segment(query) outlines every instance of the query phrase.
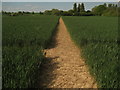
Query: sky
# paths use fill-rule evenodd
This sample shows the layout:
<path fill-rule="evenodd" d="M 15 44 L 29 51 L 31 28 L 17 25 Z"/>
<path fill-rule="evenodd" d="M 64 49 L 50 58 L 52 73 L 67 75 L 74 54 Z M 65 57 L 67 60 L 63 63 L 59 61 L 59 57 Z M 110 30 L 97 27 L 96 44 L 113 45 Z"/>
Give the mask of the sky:
<path fill-rule="evenodd" d="M 0 12 L 2 9 L 2 2 L 0 0 Z"/>
<path fill-rule="evenodd" d="M 0 0 L 3 2 L 118 2 L 120 0 Z"/>
<path fill-rule="evenodd" d="M 2 6 L 3 11 L 13 12 L 20 11 L 28 11 L 33 12 L 31 11 L 38 12 L 42 11 L 42 12 L 46 10 L 56 9 L 68 11 L 67 10 L 73 9 L 73 6 L 74 2 L 4 2 L 3 1 Z M 93 7 L 104 4 L 104 2 L 84 2 L 85 6 L 85 10 L 91 10 Z M 112 2 L 107 2 L 110 3 Z M 79 3 L 78 1 L 77 3 Z M 116 2 L 115 4 L 117 4 Z"/>
<path fill-rule="evenodd" d="M 1 7 L 1 2 L 0 5 L 0 12 L 1 10 L 1 9 L 5 11 L 15 12 L 18 11 L 34 11 L 36 12 L 43 11 L 55 8 L 56 9 L 64 10 L 68 10 L 73 8 L 73 3 L 76 2 L 90 2 L 90 3 L 86 3 L 86 10 L 90 10 L 92 8 L 97 5 L 100 5 L 97 3 L 91 3 L 93 2 L 103 2 L 101 3 L 108 2 L 116 2 L 119 0 L 0 0 L 1 1 L 3 2 Z M 51 2 L 69 2 L 70 3 L 54 3 Z M 32 3 L 34 2 L 40 2 L 38 3 Z M 22 2 L 26 2 L 27 3 L 22 3 Z M 44 2 L 48 2 L 47 3 L 42 3 Z M 14 3 L 17 2 L 19 3 Z M 49 2 L 50 2 L 52 3 L 48 3 Z"/>

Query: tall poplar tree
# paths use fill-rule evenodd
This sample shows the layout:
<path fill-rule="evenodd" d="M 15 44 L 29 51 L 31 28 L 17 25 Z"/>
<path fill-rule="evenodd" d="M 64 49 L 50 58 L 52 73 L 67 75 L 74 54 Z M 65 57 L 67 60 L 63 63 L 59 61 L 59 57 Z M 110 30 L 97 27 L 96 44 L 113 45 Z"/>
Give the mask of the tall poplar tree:
<path fill-rule="evenodd" d="M 77 12 L 77 4 L 75 2 L 73 8 L 74 12 Z"/>
<path fill-rule="evenodd" d="M 85 10 L 84 3 L 81 4 L 81 10 L 80 8 L 81 12 L 85 12 Z"/>
<path fill-rule="evenodd" d="M 80 12 L 80 4 L 78 4 L 78 12 Z"/>

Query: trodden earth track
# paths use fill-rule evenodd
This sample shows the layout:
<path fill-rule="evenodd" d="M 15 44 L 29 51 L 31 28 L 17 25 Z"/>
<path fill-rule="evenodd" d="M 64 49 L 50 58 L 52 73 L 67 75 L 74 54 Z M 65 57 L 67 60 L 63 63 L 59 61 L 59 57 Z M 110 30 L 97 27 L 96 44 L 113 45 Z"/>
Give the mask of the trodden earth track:
<path fill-rule="evenodd" d="M 47 58 L 41 66 L 40 80 L 39 86 L 41 87 L 52 88 L 97 88 L 97 85 L 94 79 L 90 74 L 88 70 L 88 68 L 84 61 L 85 60 L 81 57 L 80 48 L 77 47 L 71 39 L 69 34 L 63 21 L 61 17 L 59 20 L 59 23 L 57 29 L 56 35 L 54 37 L 53 42 L 51 42 L 51 44 L 49 48 L 44 50 L 45 53 L 46 51 L 46 58 Z"/>

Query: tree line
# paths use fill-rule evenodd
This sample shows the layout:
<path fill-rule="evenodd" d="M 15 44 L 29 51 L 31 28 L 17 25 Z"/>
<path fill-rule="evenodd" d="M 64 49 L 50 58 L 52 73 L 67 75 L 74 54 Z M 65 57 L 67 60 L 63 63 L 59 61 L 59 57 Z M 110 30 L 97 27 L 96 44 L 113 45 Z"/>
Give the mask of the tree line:
<path fill-rule="evenodd" d="M 73 5 L 73 9 L 68 10 L 68 11 L 59 10 L 57 9 L 47 10 L 43 13 L 46 15 L 51 15 L 64 16 L 92 16 L 93 15 L 90 10 L 85 11 L 85 8 L 84 3 L 79 4 L 81 3 L 79 3 L 77 6 L 77 3 L 74 3 Z"/>
<path fill-rule="evenodd" d="M 86 12 L 84 3 L 79 4 L 81 3 L 78 4 L 76 3 L 73 4 L 73 9 L 67 11 L 57 10 L 59 9 L 46 10 L 44 13 L 44 14 L 49 15 L 65 16 L 118 16 L 119 15 L 120 17 L 120 13 L 119 13 L 120 11 L 120 7 L 116 4 L 108 4 L 104 3 L 103 5 L 94 6 L 96 7 L 92 8 L 91 12 L 90 10 L 87 10 Z"/>
<path fill-rule="evenodd" d="M 76 4 L 78 3 L 74 3 L 73 5 L 73 9 L 67 10 L 69 11 L 57 10 L 59 9 L 46 10 L 43 12 L 38 12 L 40 13 L 36 12 L 26 12 L 22 11 L 16 12 L 8 12 L 2 11 L 2 14 L 6 14 L 12 16 L 25 15 L 32 14 L 49 15 L 64 16 L 117 16 L 119 15 L 120 17 L 119 11 L 120 13 L 120 7 L 116 4 L 109 4 L 103 3 L 105 4 L 96 6 L 95 7 L 91 9 L 93 10 L 85 10 L 85 6 L 84 3 L 79 4 L 81 3 Z"/>
<path fill-rule="evenodd" d="M 33 12 L 35 11 L 31 12 L 20 11 L 16 12 L 10 12 L 2 11 L 2 14 L 5 15 L 13 16 L 26 15 L 39 14 L 43 14 L 43 12 Z"/>
<path fill-rule="evenodd" d="M 104 3 L 103 5 L 96 6 L 93 8 L 92 9 L 93 14 L 99 16 L 120 16 L 120 12 L 119 14 L 120 10 L 120 7 L 116 4 L 108 4 Z"/>

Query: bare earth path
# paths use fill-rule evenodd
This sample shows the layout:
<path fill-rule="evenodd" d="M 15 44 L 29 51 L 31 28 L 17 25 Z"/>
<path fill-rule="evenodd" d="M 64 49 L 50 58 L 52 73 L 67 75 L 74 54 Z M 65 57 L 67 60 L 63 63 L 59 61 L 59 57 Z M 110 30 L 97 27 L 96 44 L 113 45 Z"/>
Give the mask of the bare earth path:
<path fill-rule="evenodd" d="M 54 41 L 51 45 L 50 48 L 45 50 L 47 59 L 42 66 L 42 68 L 40 78 L 40 87 L 55 88 L 96 88 L 97 86 L 94 80 L 89 73 L 85 63 L 83 59 L 81 58 L 80 49 L 78 49 L 72 41 L 68 32 L 62 19 L 63 18 L 60 18 L 58 27 L 57 28 L 58 30 L 55 36 Z"/>

